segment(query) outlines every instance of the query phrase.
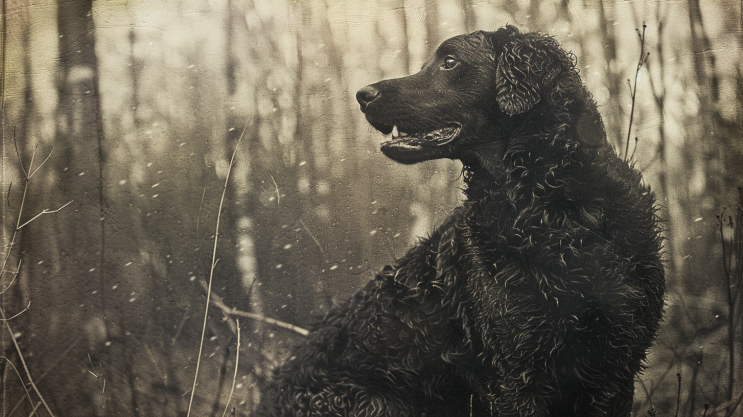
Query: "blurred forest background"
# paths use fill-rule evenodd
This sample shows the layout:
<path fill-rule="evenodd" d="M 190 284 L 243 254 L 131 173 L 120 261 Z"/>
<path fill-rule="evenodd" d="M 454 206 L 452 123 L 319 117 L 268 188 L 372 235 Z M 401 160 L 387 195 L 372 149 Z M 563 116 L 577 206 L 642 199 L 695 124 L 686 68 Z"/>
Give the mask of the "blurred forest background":
<path fill-rule="evenodd" d="M 596 98 L 617 153 L 624 154 L 633 104 L 631 86 L 637 80 L 629 153 L 657 194 L 665 230 L 668 279 L 667 317 L 645 373 L 636 383 L 635 415 L 741 416 L 743 384 L 740 187 L 743 183 L 743 37 L 740 1 L 480 0 L 172 0 L 162 1 L 2 0 L 2 250 L 0 360 L 0 417 L 54 414 L 58 416 L 183 416 L 188 413 L 202 330 L 220 201 L 226 177 L 230 173 L 221 213 L 208 318 L 191 415 L 249 415 L 267 375 L 309 324 L 336 302 L 350 296 L 380 268 L 402 254 L 414 240 L 432 230 L 461 199 L 460 164 L 445 160 L 404 167 L 383 158 L 378 149 L 382 137 L 364 121 L 353 95 L 358 89 L 377 80 L 415 73 L 443 39 L 477 29 L 493 30 L 508 23 L 553 35 L 577 55 L 583 79 Z M 641 51 L 650 55 L 637 73 Z M 231 170 L 229 161 L 243 131 Z"/>

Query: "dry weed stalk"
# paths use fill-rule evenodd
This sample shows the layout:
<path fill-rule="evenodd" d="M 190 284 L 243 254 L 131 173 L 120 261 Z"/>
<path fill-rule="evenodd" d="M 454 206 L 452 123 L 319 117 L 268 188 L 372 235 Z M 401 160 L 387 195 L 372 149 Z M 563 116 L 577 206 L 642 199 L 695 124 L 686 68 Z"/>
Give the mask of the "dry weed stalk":
<path fill-rule="evenodd" d="M 187 415 L 189 417 L 192 409 L 193 401 L 200 367 L 207 324 L 209 307 L 211 296 L 214 272 L 218 259 L 216 259 L 219 234 L 219 230 L 222 210 L 232 168 L 234 165 L 235 159 L 239 145 L 243 138 L 246 129 L 243 130 L 236 144 L 229 163 L 218 209 L 215 229 L 214 242 L 209 275 L 203 322 L 195 373 L 191 391 Z"/>
<path fill-rule="evenodd" d="M 0 269 L 0 276 L 4 275 L 14 246 L 15 240 L 19 231 L 44 214 L 57 213 L 73 201 L 67 203 L 55 210 L 45 209 L 25 222 L 21 223 L 29 185 L 31 179 L 45 164 L 54 153 L 55 149 L 53 148 L 44 160 L 34 170 L 33 166 L 38 144 L 34 147 L 28 169 L 27 171 L 23 165 L 23 161 L 20 155 L 14 133 L 14 143 L 17 157 L 23 174 L 24 182 L 24 189 L 18 211 L 14 230 Z M 30 307 L 30 303 L 25 309 L 9 318 L 6 315 L 4 309 L 0 305 L 0 318 L 8 332 L 20 362 L 23 367 L 28 382 L 27 383 L 34 391 L 50 416 L 54 416 L 50 408 L 34 382 L 22 352 L 10 323 L 11 320 L 24 312 Z M 26 386 L 26 384 L 18 371 L 8 358 L 3 357 L 14 368 L 21 382 L 33 409 L 32 414 L 36 414 L 39 403 L 35 407 Z M 0 293 L 1 294 L 13 285 L 20 271 L 21 261 L 19 261 L 12 280 Z M 9 196 L 12 183 L 8 189 L 8 196 Z"/>

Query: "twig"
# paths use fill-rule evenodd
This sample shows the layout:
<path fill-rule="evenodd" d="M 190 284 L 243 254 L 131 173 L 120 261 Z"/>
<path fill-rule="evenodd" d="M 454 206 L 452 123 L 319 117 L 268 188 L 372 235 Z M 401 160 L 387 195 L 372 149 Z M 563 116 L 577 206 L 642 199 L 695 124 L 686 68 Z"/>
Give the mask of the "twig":
<path fill-rule="evenodd" d="M 218 295 L 212 292 L 212 303 L 223 311 L 224 314 L 244 317 L 263 322 L 287 329 L 295 332 L 303 336 L 307 336 L 310 331 L 295 325 L 278 320 L 270 318 L 254 313 L 238 310 L 223 303 Z M 206 283 L 201 280 L 201 284 L 206 290 Z"/>
<path fill-rule="evenodd" d="M 0 295 L 1 295 L 7 291 L 13 284 L 17 278 L 18 274 L 19 275 L 21 263 L 22 263 L 20 258 L 19 262 L 14 274 L 13 278 L 11 281 L 4 289 L 0 290 Z M 4 267 L 2 271 L 4 274 Z"/>
<path fill-rule="evenodd" d="M 68 205 L 72 203 L 72 200 L 55 210 L 44 209 L 44 210 L 35 216 L 18 227 L 18 229 L 20 229 L 24 227 L 30 223 L 37 218 L 45 214 L 48 214 L 57 213 Z"/>
<path fill-rule="evenodd" d="M 232 397 L 234 393 L 236 383 L 236 379 L 238 371 L 239 360 L 240 350 L 240 326 L 239 319 L 236 318 L 237 341 L 236 352 L 236 360 L 231 389 L 228 397 L 222 417 L 226 415 Z"/>
<path fill-rule="evenodd" d="M 327 265 L 328 263 L 328 259 L 324 251 L 322 246 L 319 241 L 311 232 L 302 219 L 298 220 L 307 233 L 313 240 L 319 249 L 323 258 L 325 264 Z"/>
<path fill-rule="evenodd" d="M 37 403 L 34 407 L 29 415 L 29 417 L 32 415 L 38 415 L 36 411 L 42 404 L 41 402 L 37 402 Z"/>
<path fill-rule="evenodd" d="M 45 372 L 40 375 L 36 381 L 37 383 L 42 381 L 71 351 L 79 341 L 79 338 L 69 346 L 55 361 L 55 362 L 50 365 L 45 371 Z M 7 415 L 10 416 L 14 415 L 15 410 L 21 405 L 22 399 L 17 402 Z"/>
<path fill-rule="evenodd" d="M 277 207 L 281 208 L 280 207 L 280 200 L 281 196 L 278 184 L 277 183 L 273 176 L 270 174 L 266 173 L 272 181 L 274 185 L 276 193 L 277 199 Z"/>
<path fill-rule="evenodd" d="M 629 124 L 624 155 L 625 161 L 629 161 L 629 146 L 633 122 L 637 87 L 637 82 L 640 70 L 646 61 L 650 53 L 645 54 L 645 30 L 647 25 L 643 23 L 642 28 L 642 33 L 637 30 L 638 35 L 640 39 L 641 50 L 634 78 L 634 86 L 630 85 L 630 81 L 628 78 L 627 82 L 630 88 L 631 94 L 631 107 Z"/>
<path fill-rule="evenodd" d="M 9 321 L 19 316 L 29 309 L 31 303 L 29 300 L 29 302 L 26 308 L 25 308 L 21 311 L 13 316 L 9 318 L 4 318 L 0 319 L 0 321 Z"/>
<path fill-rule="evenodd" d="M 25 170 L 18 148 L 14 129 L 14 133 L 13 138 L 20 165 L 24 173 L 25 181 L 23 195 L 21 200 L 16 222 L 16 226 L 7 249 L 0 272 L 0 276 L 4 273 L 19 230 L 22 227 L 20 223 L 22 216 L 29 184 L 32 177 L 49 159 L 54 152 L 54 148 L 37 169 L 32 171 L 33 163 L 38 145 L 38 143 L 32 153 L 28 171 Z M 23 366 L 29 385 L 31 386 L 50 416 L 54 417 L 54 415 L 34 382 L 29 369 L 27 365 L 21 349 L 3 309 L 0 304 L 0 321 L 4 322 L 14 346 L 19 360 Z M 23 224 L 24 227 L 30 221 Z M 17 269 L 16 275 L 19 273 Z"/>
<path fill-rule="evenodd" d="M 9 333 L 17 353 L 20 361 L 23 366 L 25 372 L 29 382 L 28 383 L 33 389 L 46 409 L 50 416 L 54 417 L 54 415 L 33 381 L 32 377 L 24 358 L 22 352 L 8 321 L 2 308 L 0 308 L 0 318 L 2 318 Z"/>
<path fill-rule="evenodd" d="M 203 348 L 204 341 L 207 324 L 212 285 L 216 260 L 219 232 L 219 228 L 221 217 L 221 213 L 231 172 L 234 163 L 238 148 L 247 127 L 246 125 L 235 146 L 226 175 L 217 215 L 215 230 L 214 243 L 209 277 L 202 330 L 198 355 L 194 379 L 191 391 L 187 415 L 189 417 L 191 412 L 198 376 Z"/>
<path fill-rule="evenodd" d="M 4 356 L 0 356 L 0 359 L 4 359 L 13 369 L 17 375 L 20 382 L 25 392 L 29 402 L 33 407 L 33 401 L 28 390 L 24 381 L 18 370 L 15 366 L 10 359 Z M 35 410 L 38 408 L 38 404 L 36 408 L 35 406 L 31 414 L 36 414 Z"/>

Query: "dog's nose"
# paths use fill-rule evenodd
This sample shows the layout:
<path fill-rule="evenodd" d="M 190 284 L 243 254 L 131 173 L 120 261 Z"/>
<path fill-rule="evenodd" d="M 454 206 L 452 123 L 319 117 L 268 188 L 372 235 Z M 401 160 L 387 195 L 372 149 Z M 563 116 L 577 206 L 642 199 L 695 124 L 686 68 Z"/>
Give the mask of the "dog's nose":
<path fill-rule="evenodd" d="M 356 94 L 356 98 L 360 105 L 360 108 L 362 112 L 366 111 L 368 105 L 373 101 L 380 96 L 380 91 L 372 86 L 366 86 L 358 91 Z"/>

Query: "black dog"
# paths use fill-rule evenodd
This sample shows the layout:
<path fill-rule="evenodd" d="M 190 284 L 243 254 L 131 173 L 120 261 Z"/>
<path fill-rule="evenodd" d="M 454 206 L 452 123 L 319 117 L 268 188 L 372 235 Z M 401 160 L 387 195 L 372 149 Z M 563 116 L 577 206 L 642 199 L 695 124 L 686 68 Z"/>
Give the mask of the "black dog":
<path fill-rule="evenodd" d="M 562 50 L 553 38 L 534 33 L 521 34 L 511 25 L 493 32 L 477 32 L 446 40 L 418 75 L 376 83 L 360 90 L 356 96 L 369 123 L 392 138 L 381 146 L 386 156 L 406 164 L 437 158 L 453 158 L 463 161 L 467 200 L 428 238 L 423 240 L 392 267 L 387 267 L 350 301 L 332 311 L 279 371 L 264 394 L 259 416 L 628 416 L 632 404 L 634 376 L 641 370 L 663 312 L 664 272 L 660 257 L 661 240 L 654 209 L 654 199 L 639 173 L 618 158 L 607 143 L 597 107 L 579 78 L 573 56 Z"/>

